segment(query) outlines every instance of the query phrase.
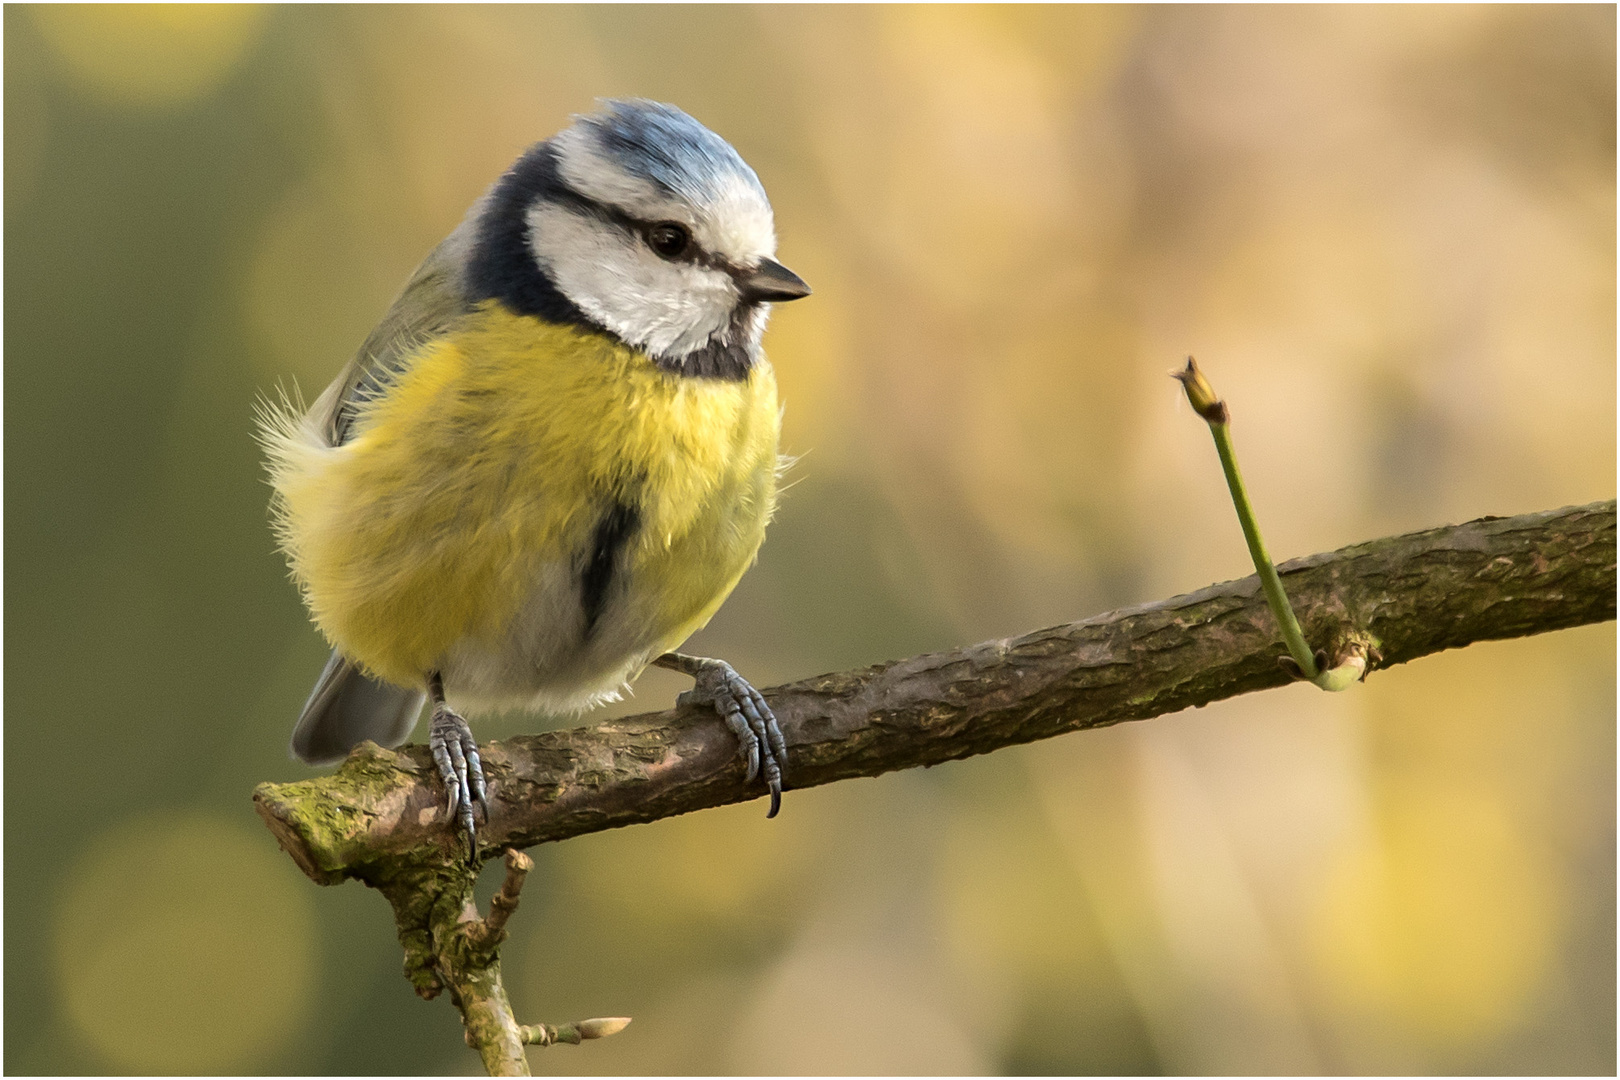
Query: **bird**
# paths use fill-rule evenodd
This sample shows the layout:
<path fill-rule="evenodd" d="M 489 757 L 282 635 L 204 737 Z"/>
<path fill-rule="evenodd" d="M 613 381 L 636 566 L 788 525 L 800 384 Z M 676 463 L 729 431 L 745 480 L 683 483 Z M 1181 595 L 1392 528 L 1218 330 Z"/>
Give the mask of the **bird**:
<path fill-rule="evenodd" d="M 429 748 L 446 791 L 445 814 L 478 856 L 474 802 L 489 816 L 487 780 L 466 713 L 517 708 L 572 715 L 619 696 L 648 665 L 669 668 L 695 680 L 677 702 L 710 705 L 736 736 L 748 783 L 763 775 L 773 818 L 779 810 L 788 750 L 779 723 L 761 694 L 726 662 L 675 651 L 717 611 L 756 557 L 777 501 L 781 412 L 774 376 L 760 344 L 772 306 L 810 295 L 805 281 L 776 260 L 775 216 L 758 176 L 729 143 L 676 106 L 642 99 L 611 99 L 523 153 L 421 264 L 353 358 L 307 409 L 288 397 L 260 403 L 259 438 L 266 453 L 274 533 L 313 620 L 333 649 L 292 732 L 292 754 L 311 765 L 335 764 L 366 739 L 391 748 L 405 742 L 430 702 Z"/>

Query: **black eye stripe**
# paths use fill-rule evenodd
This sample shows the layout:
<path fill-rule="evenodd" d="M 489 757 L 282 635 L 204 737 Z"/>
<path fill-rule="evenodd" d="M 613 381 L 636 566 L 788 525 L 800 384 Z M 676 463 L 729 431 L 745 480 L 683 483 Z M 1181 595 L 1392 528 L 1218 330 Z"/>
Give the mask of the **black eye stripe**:
<path fill-rule="evenodd" d="M 605 224 L 613 225 L 632 235 L 641 236 L 648 224 L 613 207 L 597 202 L 566 188 L 549 193 L 544 201 L 570 210 L 582 216 L 593 218 Z"/>
<path fill-rule="evenodd" d="M 580 214 L 614 226 L 642 240 L 651 229 L 664 224 L 677 224 L 664 219 L 652 222 L 635 217 L 614 206 L 598 202 L 568 187 L 560 185 L 545 193 L 543 201 L 566 208 Z"/>
<path fill-rule="evenodd" d="M 660 256 L 674 261 L 690 263 L 728 273 L 735 273 L 738 269 L 727 261 L 705 250 L 698 242 L 690 227 L 681 222 L 664 219 L 648 221 L 635 217 L 616 207 L 598 202 L 566 186 L 559 185 L 546 193 L 544 201 L 560 206 L 618 228 L 658 251 L 649 240 L 649 233 L 660 226 L 673 225 L 685 230 L 689 239 L 685 250 L 675 257 Z"/>

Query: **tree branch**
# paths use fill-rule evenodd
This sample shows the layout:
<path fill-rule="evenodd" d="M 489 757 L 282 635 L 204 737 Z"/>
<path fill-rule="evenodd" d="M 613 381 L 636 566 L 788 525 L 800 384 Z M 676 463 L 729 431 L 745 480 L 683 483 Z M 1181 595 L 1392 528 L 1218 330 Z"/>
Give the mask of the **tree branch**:
<path fill-rule="evenodd" d="M 1277 630 L 1254 575 L 1188 594 L 1006 639 L 809 679 L 765 691 L 788 740 L 791 788 L 957 759 L 1078 730 L 1165 714 L 1286 683 Z M 1312 645 L 1338 655 L 1361 642 L 1379 651 L 1373 667 L 1386 667 L 1477 641 L 1515 637 L 1616 618 L 1616 503 L 1609 501 L 1510 518 L 1492 518 L 1374 541 L 1285 563 L 1279 568 Z M 483 850 L 522 847 L 762 796 L 758 785 L 745 785 L 734 738 L 710 711 L 688 707 L 485 744 L 483 755 L 492 817 L 478 829 Z M 443 822 L 437 773 L 423 746 L 387 751 L 367 743 L 334 775 L 291 784 L 263 784 L 254 793 L 258 810 L 298 865 L 318 883 L 370 877 L 392 860 L 451 856 L 459 839 Z"/>
<path fill-rule="evenodd" d="M 788 786 L 800 788 L 960 758 L 1078 730 L 1156 716 L 1287 683 L 1277 626 L 1254 575 L 1177 597 L 1015 637 L 814 678 L 766 691 L 789 745 Z M 1616 503 L 1611 501 L 1515 517 L 1493 518 L 1374 541 L 1289 562 L 1278 567 L 1310 644 L 1331 659 L 1365 656 L 1370 671 L 1482 640 L 1510 638 L 1616 618 Z M 383 891 L 394 905 L 408 976 L 425 997 L 450 984 L 473 1040 L 475 1023 L 496 1015 L 502 1062 L 517 1069 L 512 1048 L 547 1026 L 519 1029 L 511 1019 L 492 949 L 473 949 L 493 966 L 493 981 L 464 963 L 466 925 L 476 917 L 459 832 L 444 823 L 437 771 L 423 746 L 390 751 L 368 743 L 355 750 L 336 774 L 297 783 L 260 785 L 253 796 L 259 813 L 304 872 L 323 885 L 355 877 Z M 482 852 L 536 844 L 762 796 L 761 786 L 745 784 L 735 740 L 712 711 L 691 707 L 489 743 L 482 748 L 491 815 L 478 832 Z"/>

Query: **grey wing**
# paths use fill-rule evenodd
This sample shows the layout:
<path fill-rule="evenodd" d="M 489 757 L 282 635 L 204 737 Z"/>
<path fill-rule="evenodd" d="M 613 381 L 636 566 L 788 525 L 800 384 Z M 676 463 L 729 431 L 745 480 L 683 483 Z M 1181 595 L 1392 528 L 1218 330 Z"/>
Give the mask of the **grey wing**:
<path fill-rule="evenodd" d="M 417 267 L 393 304 L 334 382 L 317 399 L 309 411 L 331 446 L 341 445 L 348 439 L 357 411 L 368 401 L 385 392 L 420 347 L 450 330 L 470 308 L 465 290 L 465 266 L 471 252 L 477 220 L 483 203 L 479 199 L 460 226 Z"/>
<path fill-rule="evenodd" d="M 291 749 L 298 758 L 310 764 L 323 765 L 342 760 L 354 746 L 368 739 L 391 749 L 408 739 L 427 695 L 422 691 L 403 688 L 368 677 L 334 650 L 304 708 L 292 736 Z"/>
<path fill-rule="evenodd" d="M 360 406 L 387 390 L 421 346 L 450 330 L 469 309 L 464 286 L 464 267 L 471 250 L 474 229 L 482 203 L 478 201 L 462 224 L 418 266 L 380 323 L 333 383 L 317 399 L 309 411 L 330 446 L 345 443 Z M 342 759 L 353 747 L 368 739 L 390 748 L 408 739 L 425 699 L 424 691 L 396 686 L 364 675 L 352 662 L 334 650 L 303 709 L 292 738 L 292 752 L 310 764 L 328 764 Z"/>

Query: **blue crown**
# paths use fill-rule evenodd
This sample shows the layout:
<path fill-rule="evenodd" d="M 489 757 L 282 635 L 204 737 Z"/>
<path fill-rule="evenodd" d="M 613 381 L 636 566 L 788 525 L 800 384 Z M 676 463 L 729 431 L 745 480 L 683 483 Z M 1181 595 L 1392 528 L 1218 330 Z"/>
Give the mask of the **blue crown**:
<path fill-rule="evenodd" d="M 756 174 L 726 141 L 674 106 L 643 99 L 604 100 L 605 113 L 575 118 L 581 124 L 597 132 L 602 153 L 631 175 L 648 180 L 664 190 L 695 204 L 705 202 L 719 195 L 729 183 L 741 178 L 765 200 L 765 192 Z"/>

